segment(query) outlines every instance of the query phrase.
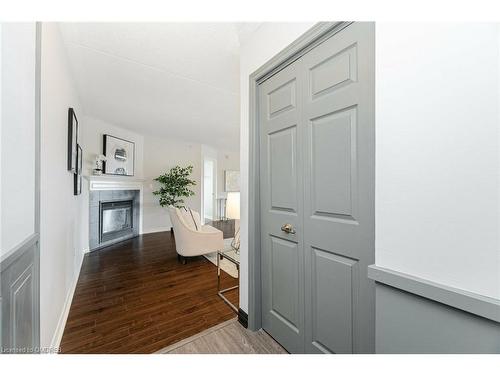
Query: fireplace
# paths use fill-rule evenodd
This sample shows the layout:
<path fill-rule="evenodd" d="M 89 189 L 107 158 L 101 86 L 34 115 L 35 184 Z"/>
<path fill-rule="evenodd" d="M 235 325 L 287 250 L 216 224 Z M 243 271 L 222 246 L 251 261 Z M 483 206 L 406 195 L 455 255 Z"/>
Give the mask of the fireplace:
<path fill-rule="evenodd" d="M 90 209 L 89 216 L 89 245 L 90 251 L 96 250 L 139 235 L 140 209 L 140 190 L 107 190 L 91 190 L 89 196 Z"/>
<path fill-rule="evenodd" d="M 133 234 L 133 200 L 126 200 L 124 201 L 100 202 L 100 237 L 101 243 L 132 234 Z"/>

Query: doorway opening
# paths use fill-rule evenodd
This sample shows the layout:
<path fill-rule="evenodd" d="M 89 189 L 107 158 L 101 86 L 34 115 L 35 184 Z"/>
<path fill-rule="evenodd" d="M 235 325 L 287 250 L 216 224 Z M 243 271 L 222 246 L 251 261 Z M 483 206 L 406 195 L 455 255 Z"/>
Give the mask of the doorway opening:
<path fill-rule="evenodd" d="M 209 221 L 213 221 L 215 218 L 215 209 L 216 201 L 217 181 L 216 175 L 217 167 L 217 162 L 215 159 L 208 157 L 204 157 L 203 164 L 203 203 L 202 207 L 203 219 L 205 223 Z"/>

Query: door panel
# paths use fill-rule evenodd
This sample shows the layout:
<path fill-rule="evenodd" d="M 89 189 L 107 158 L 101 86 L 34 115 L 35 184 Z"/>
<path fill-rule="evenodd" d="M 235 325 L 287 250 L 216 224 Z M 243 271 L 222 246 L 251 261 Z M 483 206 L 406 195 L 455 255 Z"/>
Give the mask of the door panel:
<path fill-rule="evenodd" d="M 297 173 L 296 152 L 297 148 L 296 143 L 296 126 L 292 126 L 272 133 L 269 136 L 268 145 L 269 143 L 269 176 L 271 195 L 271 210 L 277 210 L 288 211 L 290 212 L 297 213 L 297 198 L 296 189 Z M 282 156 L 287 154 L 287 158 Z"/>
<path fill-rule="evenodd" d="M 271 237 L 271 271 L 272 275 L 271 284 L 271 312 L 294 330 L 298 332 L 298 319 L 299 315 L 298 310 L 299 306 L 298 301 L 299 288 L 298 275 L 299 253 L 297 244 L 293 242 L 280 239 L 280 238 Z"/>
<path fill-rule="evenodd" d="M 284 112 L 291 109 L 295 108 L 296 100 L 296 83 L 295 79 L 290 80 L 292 81 L 287 82 L 274 90 L 268 94 L 269 119 Z"/>
<path fill-rule="evenodd" d="M 11 287 L 11 293 L 12 313 L 11 317 L 12 321 L 12 336 L 13 340 L 12 343 L 14 347 L 30 347 L 33 341 L 34 336 L 32 324 L 27 324 L 27 322 L 32 322 L 34 318 L 33 281 L 33 265 L 31 265 L 14 283 Z"/>
<path fill-rule="evenodd" d="M 306 352 L 370 353 L 374 351 L 374 285 L 367 277 L 367 266 L 374 262 L 374 89 L 373 23 L 354 23 L 305 55 L 302 60 L 304 85 L 313 88 L 308 92 L 303 92 L 300 100 L 303 104 L 300 123 L 305 125 L 303 140 L 305 172 L 304 201 L 305 293 Z M 318 77 L 323 77 L 323 86 L 314 83 Z M 361 272 L 353 272 L 357 267 Z"/>
<path fill-rule="evenodd" d="M 320 62 L 310 69 L 311 94 L 315 99 L 324 94 L 328 94 L 357 80 L 357 51 L 356 44 L 354 44 Z"/>
<path fill-rule="evenodd" d="M 259 95 L 261 134 L 260 140 L 261 168 L 261 207 L 262 219 L 261 242 L 262 256 L 261 256 L 263 328 L 279 341 L 291 353 L 303 352 L 304 347 L 303 320 L 304 293 L 302 227 L 302 199 L 303 195 L 302 166 L 297 127 L 299 115 L 300 103 L 296 102 L 297 93 L 302 89 L 297 79 L 297 65 L 291 65 L 270 78 L 260 86 Z M 286 223 L 292 224 L 296 234 L 282 232 L 281 226 Z"/>
<path fill-rule="evenodd" d="M 352 353 L 352 323 L 353 279 L 357 262 L 351 259 L 339 256 L 320 249 L 311 248 L 312 263 L 311 265 L 313 278 L 311 288 L 312 329 L 311 336 L 311 344 L 318 350 L 324 353 Z"/>
<path fill-rule="evenodd" d="M 1 343 L 4 350 L 19 350 L 22 354 L 39 346 L 39 249 L 38 236 L 32 236 L 20 249 L 0 265 L 0 275 L 1 315 L 2 319 L 0 331 L 2 335 Z"/>
<path fill-rule="evenodd" d="M 312 215 L 328 218 L 338 218 L 350 220 L 355 220 L 356 193 L 357 189 L 356 182 L 356 106 L 326 115 L 310 121 L 311 152 L 312 178 L 311 182 L 312 206 Z"/>

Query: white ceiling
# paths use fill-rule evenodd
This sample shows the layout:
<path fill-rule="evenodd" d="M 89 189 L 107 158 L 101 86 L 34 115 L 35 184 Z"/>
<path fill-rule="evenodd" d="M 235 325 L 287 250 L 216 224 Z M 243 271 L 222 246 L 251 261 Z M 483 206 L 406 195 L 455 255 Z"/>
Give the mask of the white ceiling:
<path fill-rule="evenodd" d="M 223 149 L 239 149 L 239 46 L 261 25 L 257 23 L 62 23 L 60 26 L 77 89 L 85 114 L 143 134 L 171 137 L 208 144 Z"/>

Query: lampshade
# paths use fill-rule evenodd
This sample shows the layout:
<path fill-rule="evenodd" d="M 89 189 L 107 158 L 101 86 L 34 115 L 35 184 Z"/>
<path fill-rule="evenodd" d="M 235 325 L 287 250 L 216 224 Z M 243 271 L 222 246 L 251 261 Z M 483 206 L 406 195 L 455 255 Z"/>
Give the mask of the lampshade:
<path fill-rule="evenodd" d="M 226 209 L 226 217 L 232 219 L 240 219 L 240 193 L 238 192 L 228 192 L 227 194 Z"/>

